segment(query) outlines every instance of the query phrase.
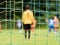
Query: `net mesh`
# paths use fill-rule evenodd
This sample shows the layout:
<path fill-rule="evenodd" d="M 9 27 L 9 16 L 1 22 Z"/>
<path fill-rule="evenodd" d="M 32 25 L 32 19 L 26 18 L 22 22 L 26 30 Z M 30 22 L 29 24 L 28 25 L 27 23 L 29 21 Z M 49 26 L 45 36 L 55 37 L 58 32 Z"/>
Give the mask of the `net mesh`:
<path fill-rule="evenodd" d="M 44 45 L 60 45 L 59 41 L 60 43 L 60 32 L 59 30 L 57 37 L 52 31 L 48 36 L 48 25 L 46 23 L 45 18 L 49 18 L 48 19 L 54 16 L 54 15 L 58 15 L 57 16 L 60 20 L 60 0 L 0 0 L 1 4 L 0 2 L 0 16 L 1 24 L 0 24 L 2 27 L 2 31 L 3 29 L 1 36 L 0 34 L 1 37 L 0 38 L 3 38 L 1 39 L 0 40 L 0 44 L 2 45 L 6 44 L 4 45 L 41 45 L 39 44 Z M 16 24 L 18 18 L 22 19 L 20 18 L 22 18 L 22 14 L 25 6 L 26 5 L 28 4 L 32 7 L 30 7 L 33 12 L 34 12 L 34 16 L 36 20 L 37 24 L 36 25 L 35 32 L 30 35 L 32 35 L 30 40 L 26 40 L 23 38 L 21 37 L 24 37 L 24 33 L 22 31 L 22 34 L 19 34 L 18 31 Z M 7 39 L 6 41 L 5 43 L 5 39 Z M 5 35 L 5 36 L 2 35 L 6 34 Z"/>

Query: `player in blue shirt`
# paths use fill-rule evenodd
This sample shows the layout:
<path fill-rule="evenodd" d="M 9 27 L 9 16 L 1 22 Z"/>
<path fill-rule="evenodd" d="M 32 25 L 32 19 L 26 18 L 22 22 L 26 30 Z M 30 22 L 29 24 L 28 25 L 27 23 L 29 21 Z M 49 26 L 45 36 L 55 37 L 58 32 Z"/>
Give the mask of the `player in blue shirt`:
<path fill-rule="evenodd" d="M 47 20 L 46 18 L 46 22 L 48 22 L 49 30 L 50 33 L 53 28 L 54 31 L 54 18 L 52 16 L 52 18 Z"/>

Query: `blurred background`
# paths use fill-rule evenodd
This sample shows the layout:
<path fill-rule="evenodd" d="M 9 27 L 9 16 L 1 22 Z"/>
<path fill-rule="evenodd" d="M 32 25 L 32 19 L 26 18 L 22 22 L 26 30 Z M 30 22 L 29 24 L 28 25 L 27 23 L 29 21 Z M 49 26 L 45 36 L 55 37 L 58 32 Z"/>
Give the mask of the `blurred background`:
<path fill-rule="evenodd" d="M 47 27 L 46 23 L 45 18 L 49 18 L 48 19 L 54 16 L 55 14 L 60 20 L 60 1 L 58 0 L 0 0 L 0 19 L 2 22 L 2 29 L 16 29 L 17 27 L 16 26 L 16 22 L 19 17 L 21 19 L 22 18 L 22 14 L 24 10 L 25 5 L 29 4 L 30 5 L 30 9 L 33 11 L 35 19 L 36 19 L 37 23 L 36 29 L 37 28 L 45 28 L 43 27 L 47 28 Z"/>

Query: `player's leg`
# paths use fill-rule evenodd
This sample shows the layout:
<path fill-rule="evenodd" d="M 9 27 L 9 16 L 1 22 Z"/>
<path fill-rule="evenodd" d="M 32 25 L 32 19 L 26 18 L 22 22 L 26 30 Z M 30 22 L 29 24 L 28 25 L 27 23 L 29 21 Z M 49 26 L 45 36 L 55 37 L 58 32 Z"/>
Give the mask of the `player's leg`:
<path fill-rule="evenodd" d="M 48 34 L 49 35 L 51 31 L 52 28 L 49 27 Z"/>
<path fill-rule="evenodd" d="M 54 27 L 54 31 L 56 35 L 58 31 L 58 27 Z"/>
<path fill-rule="evenodd" d="M 31 30 L 34 34 L 34 28 L 32 26 Z"/>
<path fill-rule="evenodd" d="M 29 29 L 28 31 L 28 39 L 30 39 L 30 35 L 31 31 Z"/>
<path fill-rule="evenodd" d="M 26 40 L 27 36 L 26 24 L 23 24 L 24 32 L 24 36 Z"/>
<path fill-rule="evenodd" d="M 57 33 L 59 28 L 59 27 L 57 27 L 56 30 Z"/>
<path fill-rule="evenodd" d="M 56 34 L 56 27 L 54 27 L 54 31 Z"/>
<path fill-rule="evenodd" d="M 22 33 L 21 26 L 18 26 L 18 30 L 21 34 L 21 31 Z"/>
<path fill-rule="evenodd" d="M 25 40 L 27 37 L 27 30 L 25 30 Z"/>
<path fill-rule="evenodd" d="M 50 33 L 52 28 L 54 31 L 54 25 L 50 25 L 52 26 L 49 26 L 49 31 Z"/>
<path fill-rule="evenodd" d="M 51 30 L 51 26 L 49 26 L 49 29 L 48 31 L 50 34 Z"/>

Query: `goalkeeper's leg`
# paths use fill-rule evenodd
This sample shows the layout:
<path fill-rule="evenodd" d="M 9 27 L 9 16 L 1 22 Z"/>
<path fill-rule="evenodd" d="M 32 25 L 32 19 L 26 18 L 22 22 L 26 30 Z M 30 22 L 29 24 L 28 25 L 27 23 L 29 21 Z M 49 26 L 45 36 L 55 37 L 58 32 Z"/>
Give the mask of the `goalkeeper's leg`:
<path fill-rule="evenodd" d="M 28 31 L 28 39 L 30 39 L 30 33 L 31 33 L 29 29 Z"/>
<path fill-rule="evenodd" d="M 27 37 L 27 30 L 25 30 L 25 40 Z"/>

